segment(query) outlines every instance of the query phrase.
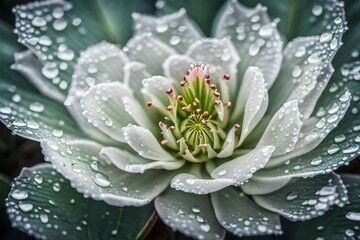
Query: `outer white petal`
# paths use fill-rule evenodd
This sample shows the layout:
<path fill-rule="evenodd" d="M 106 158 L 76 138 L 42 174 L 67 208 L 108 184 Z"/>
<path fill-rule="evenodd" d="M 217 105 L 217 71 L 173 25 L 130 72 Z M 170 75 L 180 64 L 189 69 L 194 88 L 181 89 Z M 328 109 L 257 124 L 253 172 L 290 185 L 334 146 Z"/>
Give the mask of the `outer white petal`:
<path fill-rule="evenodd" d="M 175 170 L 183 166 L 185 162 L 184 160 L 168 161 L 152 161 L 132 154 L 127 151 L 118 148 L 112 147 L 106 147 L 101 150 L 101 154 L 105 156 L 116 166 L 120 169 L 127 172 L 136 173 L 142 173 L 149 169 L 158 169 Z"/>
<path fill-rule="evenodd" d="M 197 240 L 210 239 L 215 240 L 224 239 L 225 235 L 225 231 L 217 221 L 208 195 L 198 195 L 174 190 L 170 188 L 155 199 L 155 208 L 161 219 L 169 226 L 187 236 Z"/>
<path fill-rule="evenodd" d="M 124 70 L 124 83 L 130 87 L 133 91 L 134 96 L 140 101 L 140 102 L 144 100 L 143 96 L 140 91 L 143 85 L 142 84 L 142 79 L 146 79 L 151 77 L 151 75 L 147 70 L 145 65 L 141 63 L 137 62 L 130 62 L 125 65 Z"/>
<path fill-rule="evenodd" d="M 215 36 L 219 38 L 230 36 L 233 43 L 242 61 L 239 67 L 239 73 L 241 78 L 249 66 L 258 66 L 264 74 L 267 87 L 271 86 L 278 74 L 282 60 L 282 42 L 279 34 L 276 28 L 276 24 L 270 22 L 269 18 L 266 12 L 266 8 L 259 5 L 253 9 L 249 9 L 239 4 L 237 0 L 232 0 L 227 2 L 226 6 L 220 14 L 219 20 L 215 30 Z"/>
<path fill-rule="evenodd" d="M 278 177 L 274 176 L 264 176 L 262 175 L 262 171 L 260 170 L 254 174 L 252 178 L 250 178 L 248 182 L 244 183 L 241 187 L 244 192 L 249 195 L 253 195 L 268 194 L 278 190 L 285 186 L 292 178 L 291 176 L 284 177 L 282 176 Z"/>
<path fill-rule="evenodd" d="M 237 188 L 230 187 L 211 194 L 211 198 L 214 208 L 216 216 L 219 222 L 226 230 L 239 237 L 248 236 L 270 235 L 274 234 L 277 235 L 282 234 L 279 215 L 269 211 L 261 207 L 244 194 Z"/>
<path fill-rule="evenodd" d="M 271 211 L 278 213 L 284 217 L 290 219 L 291 221 L 306 220 L 323 215 L 332 205 L 336 204 L 342 207 L 348 200 L 346 188 L 339 176 L 333 173 L 330 174 L 317 176 L 312 179 L 308 179 L 296 178 L 289 182 L 286 186 L 275 192 L 265 195 L 254 195 L 253 197 L 256 203 L 265 208 Z"/>
<path fill-rule="evenodd" d="M 197 194 L 206 194 L 217 191 L 224 188 L 234 184 L 234 180 L 230 179 L 209 179 L 199 178 L 196 176 L 190 174 L 184 173 L 182 173 L 177 175 L 172 179 L 171 183 L 171 187 L 185 192 Z"/>
<path fill-rule="evenodd" d="M 124 142 L 124 137 L 121 128 L 126 126 L 130 123 L 138 123 L 138 124 L 151 129 L 155 129 L 155 127 L 148 118 L 146 113 L 134 97 L 129 87 L 122 83 L 118 82 L 113 82 L 111 83 L 104 83 L 93 86 L 84 94 L 81 100 L 81 106 L 83 110 L 83 115 L 88 121 L 90 123 L 103 132 L 114 139 L 119 141 Z"/>
<path fill-rule="evenodd" d="M 161 17 L 156 17 L 148 16 L 136 13 L 132 15 L 135 22 L 135 34 L 141 34 L 145 32 L 150 32 L 159 39 L 163 42 L 171 46 L 179 52 L 182 53 L 197 40 L 201 38 L 200 29 L 192 22 L 187 18 L 185 9 L 180 9 L 179 11 L 172 14 Z"/>
<path fill-rule="evenodd" d="M 65 104 L 84 131 L 97 139 L 108 142 L 107 137 L 87 122 L 87 120 L 83 117 L 80 99 L 83 95 L 90 87 L 100 83 L 119 81 L 123 81 L 124 73 L 123 68 L 128 59 L 121 49 L 110 43 L 103 42 L 90 47 L 82 53 L 75 67 L 75 71 L 72 78 L 72 84 L 67 98 L 64 104 Z"/>
<path fill-rule="evenodd" d="M 268 103 L 268 98 L 267 89 L 265 83 L 264 77 L 261 71 L 258 67 L 249 67 L 246 72 L 242 81 L 241 86 L 233 112 L 232 117 L 232 121 L 241 121 L 241 136 L 238 145 L 239 146 L 255 127 L 263 117 L 267 109 Z"/>
<path fill-rule="evenodd" d="M 129 124 L 128 126 L 122 128 L 126 143 L 130 145 L 139 155 L 145 158 L 157 161 L 170 161 L 177 160 L 165 150 L 162 147 L 158 142 L 154 135 L 147 129 L 142 127 Z"/>
<path fill-rule="evenodd" d="M 295 100 L 284 104 L 279 110 L 273 117 L 259 141 L 257 146 L 261 146 L 272 145 L 276 148 L 272 156 L 276 156 L 285 154 L 294 150 L 295 145 L 298 140 L 301 127 L 303 123 L 300 119 L 300 113 L 297 105 L 297 101 Z"/>
<path fill-rule="evenodd" d="M 70 180 L 74 188 L 86 196 L 89 196 L 96 200 L 102 200 L 111 205 L 118 206 L 141 206 L 149 203 L 167 187 L 173 174 L 169 171 L 149 170 L 142 174 L 132 174 L 124 172 L 108 162 L 108 160 L 99 154 L 103 147 L 95 142 L 78 140 L 65 144 L 58 144 L 52 141 L 42 142 L 43 152 L 46 160 L 51 162 L 56 170 L 62 174 L 66 178 Z"/>
<path fill-rule="evenodd" d="M 27 80 L 31 82 L 42 94 L 60 102 L 62 102 L 65 100 L 65 96 L 63 92 L 62 92 L 56 87 L 54 85 L 49 79 L 45 78 L 43 74 L 41 73 L 42 65 L 35 55 L 29 50 L 19 53 L 15 53 L 15 63 L 10 68 L 17 70 L 27 78 Z"/>
<path fill-rule="evenodd" d="M 158 75 L 162 74 L 162 63 L 171 55 L 175 54 L 177 52 L 173 48 L 160 41 L 160 40 L 148 33 L 143 34 L 135 36 L 128 41 L 125 48 L 127 53 L 131 60 L 142 62 L 146 65 L 149 72 L 154 75 Z"/>
<path fill-rule="evenodd" d="M 215 178 L 232 179 L 235 181 L 234 185 L 240 185 L 244 183 L 248 179 L 252 177 L 253 173 L 262 168 L 263 168 L 270 158 L 275 149 L 275 146 L 263 146 L 257 148 L 246 154 L 238 157 L 222 164 L 211 172 L 211 177 Z"/>
<path fill-rule="evenodd" d="M 333 102 L 329 102 L 328 106 L 320 108 L 315 116 L 305 121 L 300 133 L 299 139 L 295 146 L 294 150 L 288 154 L 271 159 L 266 167 L 278 166 L 283 164 L 288 160 L 305 154 L 316 148 L 331 131 L 336 128 L 339 123 L 343 118 L 349 107 L 351 102 L 351 95 L 348 91 L 339 96 L 339 99 L 334 100 Z"/>

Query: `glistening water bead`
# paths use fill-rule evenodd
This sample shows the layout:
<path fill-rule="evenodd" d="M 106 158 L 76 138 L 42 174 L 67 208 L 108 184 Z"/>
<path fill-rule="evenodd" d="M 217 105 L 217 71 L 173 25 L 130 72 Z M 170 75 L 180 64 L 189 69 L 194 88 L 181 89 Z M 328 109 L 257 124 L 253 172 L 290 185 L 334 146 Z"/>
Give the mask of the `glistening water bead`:
<path fill-rule="evenodd" d="M 221 94 L 216 85 L 212 83 L 211 76 L 205 70 L 204 64 L 196 63 L 191 65 L 192 69 L 188 69 L 180 83 L 179 95 L 175 89 L 170 88 L 165 91 L 169 100 L 169 104 L 166 108 L 166 115 L 163 116 L 165 121 L 159 123 L 164 139 L 160 142 L 164 145 L 174 150 L 179 151 L 180 155 L 185 159 L 192 162 L 202 162 L 215 157 L 224 149 L 224 144 L 232 140 L 226 137 L 234 134 L 228 134 L 224 131 L 228 126 L 228 109 L 232 103 L 228 101 L 224 103 L 221 97 Z M 234 124 L 229 133 L 233 133 L 240 128 L 240 124 Z M 230 80 L 230 74 L 224 74 L 223 79 L 217 79 L 217 82 Z M 155 107 L 152 102 L 148 102 L 146 106 Z"/>

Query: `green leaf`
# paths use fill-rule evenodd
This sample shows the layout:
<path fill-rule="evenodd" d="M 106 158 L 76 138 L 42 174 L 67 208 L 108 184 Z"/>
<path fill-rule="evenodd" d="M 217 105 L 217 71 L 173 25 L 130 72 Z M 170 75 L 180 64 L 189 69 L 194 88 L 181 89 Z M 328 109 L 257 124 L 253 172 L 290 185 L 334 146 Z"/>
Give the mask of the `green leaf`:
<path fill-rule="evenodd" d="M 85 198 L 79 193 L 71 187 L 70 183 L 52 169 L 51 165 L 43 164 L 30 168 L 24 168 L 21 174 L 12 184 L 12 189 L 7 200 L 7 211 L 12 222 L 15 227 L 39 239 L 66 239 L 73 240 L 118 239 L 134 239 L 138 233 L 144 226 L 151 215 L 154 209 L 152 204 L 139 208 L 132 207 L 120 208 L 110 206 L 101 201 L 96 201 L 89 198 Z"/>
<path fill-rule="evenodd" d="M 329 211 L 323 216 L 308 221 L 289 224 L 286 227 L 287 231 L 283 238 L 289 240 L 298 240 L 309 239 L 307 240 L 318 239 L 334 240 L 343 239 L 358 239 L 360 235 L 359 225 L 360 215 L 359 207 L 360 203 L 360 177 L 355 175 L 343 175 L 342 178 L 348 190 L 349 201 L 350 203 L 341 208 L 335 207 Z"/>

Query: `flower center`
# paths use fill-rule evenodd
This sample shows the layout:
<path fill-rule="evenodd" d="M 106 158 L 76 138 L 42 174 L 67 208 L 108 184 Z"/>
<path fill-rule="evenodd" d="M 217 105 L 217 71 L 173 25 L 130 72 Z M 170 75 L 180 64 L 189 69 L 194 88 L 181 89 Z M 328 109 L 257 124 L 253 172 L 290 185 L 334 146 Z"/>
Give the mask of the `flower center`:
<path fill-rule="evenodd" d="M 210 75 L 204 71 L 204 65 L 200 63 L 195 63 L 190 70 L 187 71 L 178 89 L 179 94 L 175 93 L 176 89 L 167 89 L 166 93 L 169 99 L 170 104 L 166 107 L 167 113 L 164 117 L 166 123 L 161 122 L 159 123 L 164 139 L 161 143 L 179 152 L 182 157 L 192 162 L 203 162 L 217 156 L 218 152 L 222 150 L 227 135 L 224 130 L 227 120 L 227 108 L 231 105 L 230 101 L 224 104 L 216 85 L 212 83 Z M 226 73 L 221 81 L 231 79 Z M 167 124 L 171 126 L 168 129 Z"/>

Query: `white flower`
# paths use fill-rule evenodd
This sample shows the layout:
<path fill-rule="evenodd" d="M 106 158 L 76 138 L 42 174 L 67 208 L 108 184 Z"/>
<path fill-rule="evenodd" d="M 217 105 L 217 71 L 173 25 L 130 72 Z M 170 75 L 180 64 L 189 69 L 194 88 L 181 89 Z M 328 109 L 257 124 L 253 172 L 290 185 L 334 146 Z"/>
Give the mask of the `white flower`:
<path fill-rule="evenodd" d="M 321 1 L 326 21 L 322 35 L 296 38 L 283 46 L 283 40 L 277 29 L 277 22 L 269 19 L 265 7 L 245 8 L 236 1 L 228 1 L 219 16 L 213 38 L 205 38 L 183 10 L 161 17 L 134 14 L 135 34 L 123 48 L 107 42 L 94 43 L 77 57 L 82 44 L 99 40 L 81 28 L 80 19 L 71 15 L 71 4 L 59 1 L 45 1 L 16 8 L 18 36 L 30 50 L 17 54 L 13 67 L 25 75 L 44 95 L 55 100 L 34 99 L 20 92 L 21 103 L 8 103 L 1 107 L 2 119 L 16 134 L 41 141 L 45 158 L 84 195 L 117 206 L 143 206 L 154 200 L 157 213 L 169 226 L 195 239 L 224 239 L 225 230 L 239 236 L 281 234 L 280 215 L 293 221 L 310 219 L 322 215 L 334 204 L 341 206 L 347 201 L 346 189 L 339 176 L 331 171 L 359 155 L 359 145 L 349 138 L 344 145 L 345 135 L 329 136 L 345 116 L 351 103 L 351 85 L 358 70 L 358 64 L 344 67 L 346 73 L 337 85 L 326 87 L 334 70 L 330 62 L 341 45 L 342 35 L 345 29 L 343 3 L 333 0 Z M 56 112 L 55 101 L 63 102 L 72 117 L 64 110 Z M 354 139 L 353 129 L 344 127 L 340 132 Z M 65 28 L 69 35 L 70 40 L 61 37 Z M 30 112 L 26 109 L 21 104 L 29 105 Z M 34 54 L 41 60 L 41 65 Z"/>

